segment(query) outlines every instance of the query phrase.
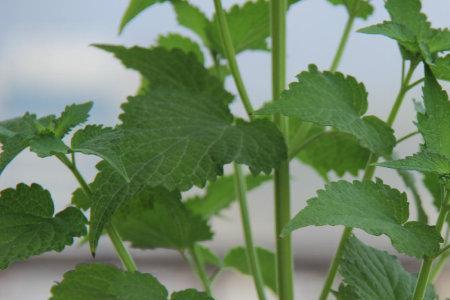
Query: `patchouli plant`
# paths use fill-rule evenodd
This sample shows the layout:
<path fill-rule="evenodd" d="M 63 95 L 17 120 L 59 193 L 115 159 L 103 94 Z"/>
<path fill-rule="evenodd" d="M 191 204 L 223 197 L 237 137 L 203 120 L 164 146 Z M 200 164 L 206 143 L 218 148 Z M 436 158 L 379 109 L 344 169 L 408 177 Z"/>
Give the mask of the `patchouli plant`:
<path fill-rule="evenodd" d="M 0 195 L 0 268 L 5 269 L 15 263 L 49 251 L 61 251 L 78 237 L 87 240 L 94 258 L 101 235 L 108 235 L 124 267 L 98 263 L 82 264 L 67 272 L 51 290 L 51 300 L 214 300 L 214 281 L 222 269 L 229 268 L 252 276 L 259 300 L 265 300 L 270 293 L 282 300 L 305 299 L 301 285 L 294 297 L 291 232 L 309 226 L 343 226 L 343 233 L 318 299 L 359 300 L 438 300 L 433 285 L 450 255 L 448 226 L 450 205 L 450 101 L 438 80 L 450 80 L 450 30 L 434 28 L 422 12 L 420 0 L 386 0 L 385 5 L 391 20 L 359 29 L 360 33 L 382 35 L 395 41 L 401 54 L 401 85 L 387 120 L 368 114 L 368 93 L 364 85 L 354 77 L 337 71 L 356 18 L 367 19 L 374 10 L 369 0 L 327 0 L 332 4 L 346 8 L 348 19 L 330 69 L 322 71 L 314 64 L 300 71 L 295 82 L 286 85 L 286 12 L 292 5 L 302 5 L 294 0 L 264 0 L 248 1 L 225 10 L 220 0 L 214 0 L 215 13 L 211 18 L 187 0 L 131 0 L 120 24 L 120 33 L 143 11 L 165 1 L 173 7 L 180 25 L 192 31 L 198 37 L 194 40 L 177 33 L 162 35 L 152 47 L 127 47 L 116 45 L 95 44 L 97 48 L 116 57 L 121 64 L 140 73 L 142 80 L 139 90 L 124 102 L 117 126 L 86 125 L 92 102 L 68 105 L 60 115 L 37 116 L 29 113 L 0 123 L 0 173 L 23 150 L 27 148 L 40 157 L 55 156 L 79 182 L 69 207 L 55 213 L 51 194 L 41 185 L 19 183 L 16 187 L 3 190 Z M 139 271 L 123 241 L 136 248 L 149 250 L 157 248 L 174 249 L 187 259 L 201 282 L 204 290 L 189 289 L 170 293 L 154 276 Z M 253 241 L 246 192 L 272 180 L 274 188 L 276 247 L 273 251 L 258 247 Z M 272 56 L 272 101 L 257 109 L 252 106 L 235 57 L 246 50 L 265 51 Z M 214 238 L 209 222 L 236 200 L 239 204 L 245 245 L 237 245 L 221 258 L 201 243 Z M 290 165 L 296 161 L 308 165 L 319 173 L 326 183 L 300 212 L 290 215 Z M 422 85 L 423 101 L 417 104 L 417 130 L 398 139 L 392 127 L 408 91 Z M 376 236 L 385 235 L 398 252 L 421 261 L 419 274 L 408 273 L 395 257 L 364 244 L 352 233 L 355 228 Z M 395 168 L 414 198 L 373 176 L 376 167 Z M 433 196 L 438 213 L 437 221 L 429 219 L 425 211 L 414 178 L 418 173 Z M 94 181 L 86 183 L 75 161 L 78 155 L 93 155 L 101 158 Z M 224 88 L 224 81 L 231 75 L 248 117 L 242 119 L 233 115 L 228 107 L 235 97 Z M 423 138 L 418 152 L 402 158 L 394 154 L 397 144 L 417 134 Z M 205 189 L 203 194 L 188 199 L 180 194 L 196 186 Z M 354 180 L 329 181 L 330 172 L 336 177 L 355 176 Z M 233 174 L 224 175 L 224 165 L 232 164 Z M 414 202 L 417 218 L 411 217 L 409 204 Z M 416 72 L 423 78 L 413 81 Z"/>

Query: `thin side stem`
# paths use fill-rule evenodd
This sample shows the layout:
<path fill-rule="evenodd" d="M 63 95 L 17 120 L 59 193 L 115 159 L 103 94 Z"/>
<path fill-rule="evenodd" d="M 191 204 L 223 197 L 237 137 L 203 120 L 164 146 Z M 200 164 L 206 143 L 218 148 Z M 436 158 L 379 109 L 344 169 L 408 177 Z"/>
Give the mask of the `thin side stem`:
<path fill-rule="evenodd" d="M 305 140 L 304 141 L 302 144 L 295 145 L 294 147 L 288 149 L 288 159 L 291 160 L 297 156 L 300 152 L 317 139 L 323 135 L 324 135 L 324 132 L 322 132 L 312 136 Z"/>
<path fill-rule="evenodd" d="M 254 110 L 250 101 L 242 79 L 236 59 L 235 52 L 224 11 L 222 5 L 221 0 L 214 0 L 215 9 L 218 20 L 220 30 L 220 34 L 225 53 L 227 58 L 229 67 L 235 82 L 238 91 L 246 111 L 248 115 L 252 115 Z"/>
<path fill-rule="evenodd" d="M 197 248 L 195 245 L 188 249 L 190 254 L 192 258 L 193 267 L 195 270 L 200 280 L 201 281 L 206 293 L 210 296 L 212 295 L 211 290 L 211 283 L 207 273 L 206 272 L 204 267 L 204 263 L 201 257 L 198 253 Z"/>
<path fill-rule="evenodd" d="M 259 299 L 262 300 L 266 299 L 264 288 L 264 283 L 256 251 L 253 240 L 246 195 L 246 183 L 245 178 L 243 175 L 241 166 L 237 163 L 233 163 L 234 171 L 234 180 L 235 188 L 237 196 L 240 206 L 241 218 L 243 229 L 244 236 L 246 247 L 246 251 L 247 257 L 252 275 L 253 275 L 254 283 Z"/>
<path fill-rule="evenodd" d="M 276 248 L 277 268 L 277 281 L 279 300 L 294 300 L 293 275 L 293 261 L 291 240 L 291 236 L 281 237 L 282 230 L 289 221 L 291 217 L 290 212 L 290 183 L 289 160 L 284 160 L 274 172 L 275 210 Z M 278 100 L 282 91 L 285 87 L 286 83 L 286 22 L 287 0 L 270 0 L 271 24 L 272 56 L 272 94 L 274 102 Z M 288 141 L 289 134 L 288 119 L 279 115 L 274 115 L 274 121 Z"/>
<path fill-rule="evenodd" d="M 412 300 L 423 300 L 425 295 L 430 276 L 432 270 L 433 258 L 429 257 L 424 257 L 421 268 L 419 273 Z M 437 222 L 436 223 L 436 229 L 439 233 L 441 232 L 446 218 L 448 213 L 448 206 L 449 198 L 450 193 L 445 189 L 445 184 L 441 184 L 443 185 L 442 199 L 441 206 Z"/>
<path fill-rule="evenodd" d="M 450 256 L 450 251 L 446 251 L 439 256 L 438 260 L 434 265 L 431 271 L 430 277 L 430 281 L 433 283 L 436 281 L 446 264 L 447 260 Z M 450 246 L 448 244 L 450 232 L 450 227 L 447 226 L 447 227 L 444 244 Z"/>
<path fill-rule="evenodd" d="M 402 79 L 400 90 L 398 94 L 388 117 L 387 124 L 391 127 L 396 119 L 399 109 L 407 92 L 408 91 L 404 88 L 408 86 L 417 64 L 413 62 L 410 66 L 407 74 L 403 77 L 403 65 L 402 68 Z M 323 287 L 319 300 L 326 300 L 331 290 L 332 285 L 336 276 L 338 269 L 342 259 L 342 252 L 338 249 L 332 261 L 332 265 L 329 269 L 326 279 L 325 284 Z M 371 180 L 375 172 L 376 166 L 373 164 L 379 159 L 375 154 L 370 154 L 364 173 L 363 180 Z M 343 233 L 341 237 L 340 244 L 345 245 L 352 232 L 352 228 L 346 228 Z"/>
<path fill-rule="evenodd" d="M 114 246 L 116 252 L 124 266 L 127 270 L 134 273 L 137 269 L 136 265 L 132 257 L 126 248 L 116 230 L 112 224 L 109 224 L 106 228 L 108 235 Z M 57 155 L 56 157 L 70 170 L 80 185 L 84 192 L 88 196 L 92 196 L 92 192 L 89 186 L 82 175 L 79 171 L 75 164 L 68 159 L 65 155 Z"/>
<path fill-rule="evenodd" d="M 349 16 L 345 26 L 340 42 L 335 55 L 331 66 L 330 69 L 331 72 L 335 72 L 337 70 L 341 60 L 351 32 L 354 23 L 355 17 L 356 16 L 350 15 Z"/>
<path fill-rule="evenodd" d="M 420 131 L 416 131 L 412 132 L 400 138 L 396 141 L 396 145 L 397 145 L 406 140 L 420 133 L 418 132 Z"/>

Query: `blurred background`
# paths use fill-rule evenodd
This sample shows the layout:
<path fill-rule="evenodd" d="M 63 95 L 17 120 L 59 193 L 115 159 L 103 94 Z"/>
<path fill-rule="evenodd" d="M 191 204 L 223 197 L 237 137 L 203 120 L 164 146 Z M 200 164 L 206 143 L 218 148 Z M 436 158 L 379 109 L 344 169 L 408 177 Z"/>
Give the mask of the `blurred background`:
<path fill-rule="evenodd" d="M 17 116 L 29 111 L 41 115 L 61 112 L 66 104 L 91 100 L 95 102 L 89 122 L 116 125 L 121 103 L 138 88 L 139 82 L 138 74 L 126 69 L 110 55 L 89 46 L 93 43 L 105 43 L 148 46 L 155 42 L 160 33 L 178 32 L 196 39 L 189 31 L 177 25 L 172 7 L 168 4 L 155 5 L 135 19 L 119 37 L 117 33 L 120 19 L 128 4 L 127 0 L 30 1 L 24 0 L 0 0 L 0 120 Z M 288 17 L 288 82 L 311 63 L 317 64 L 321 70 L 329 67 L 347 18 L 344 8 L 332 6 L 325 0 L 303 0 L 290 9 Z M 364 83 L 369 93 L 369 112 L 385 119 L 399 87 L 401 64 L 399 50 L 394 42 L 380 36 L 371 36 L 353 32 L 339 70 L 352 75 Z M 15 265 L 8 270 L 0 272 L 0 299 L 48 299 L 50 286 L 77 263 L 92 261 L 87 246 L 74 245 L 61 253 L 49 253 Z M 320 227 L 302 229 L 293 235 L 296 268 L 299 272 L 296 281 L 297 299 L 315 299 L 321 287 L 323 277 L 343 228 Z M 24 152 L 8 167 L 0 178 L 0 188 L 12 187 L 20 182 L 39 183 L 52 192 L 58 210 L 66 206 L 77 185 L 71 175 L 54 158 L 38 159 L 34 154 Z M 175 251 L 133 251 L 142 270 L 154 273 L 170 290 L 200 285 Z M 254 107 L 258 107 L 271 96 L 270 71 L 270 57 L 268 53 L 246 51 L 237 58 Z M 249 198 L 255 240 L 258 245 L 273 249 L 273 218 L 272 187 L 270 183 L 250 193 Z M 232 247 L 243 243 L 237 206 L 233 205 L 220 218 L 216 218 L 212 225 L 216 233 L 214 241 L 207 244 L 221 255 Z M 293 214 L 305 206 L 306 199 L 315 195 L 315 191 L 323 186 L 323 180 L 311 169 L 294 161 L 292 168 L 293 179 L 292 188 Z M 256 299 L 250 278 L 227 271 L 219 279 L 215 288 L 217 299 Z M 420 87 L 409 93 L 394 126 L 397 138 L 413 131 L 415 115 L 413 99 L 421 99 Z M 450 27 L 450 0 L 423 0 L 423 9 L 435 27 Z M 374 0 L 375 12 L 367 21 L 356 20 L 355 29 L 389 19 L 381 0 Z M 96 260 L 118 263 L 108 239 L 102 239 Z M 389 184 L 405 190 L 395 171 L 378 169 L 376 174 Z M 91 180 L 94 176 L 96 159 L 82 158 L 79 163 L 85 176 Z M 399 147 L 400 156 L 416 152 L 419 138 L 412 138 Z M 383 237 L 376 238 L 358 234 L 371 244 L 395 253 Z M 450 297 L 450 276 L 445 275 L 437 285 L 442 298 Z M 426 202 L 425 208 L 434 219 L 436 215 L 428 192 L 421 186 L 420 190 Z M 198 0 L 191 2 L 212 16 L 213 1 Z M 405 266 L 412 271 L 417 271 L 417 263 L 402 256 Z M 231 106 L 235 113 L 244 116 L 244 112 L 238 100 Z M 222 0 L 225 7 L 244 1 Z M 234 92 L 235 88 L 231 78 L 226 83 L 227 88 Z M 420 79 L 420 70 L 415 76 Z M 443 84 L 449 92 L 450 86 Z"/>

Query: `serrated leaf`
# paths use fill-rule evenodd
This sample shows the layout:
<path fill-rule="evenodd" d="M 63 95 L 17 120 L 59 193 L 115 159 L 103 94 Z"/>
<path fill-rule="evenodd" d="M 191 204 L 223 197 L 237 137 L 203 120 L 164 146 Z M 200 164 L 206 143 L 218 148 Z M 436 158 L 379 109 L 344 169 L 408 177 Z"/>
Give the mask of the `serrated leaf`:
<path fill-rule="evenodd" d="M 87 210 L 91 207 L 92 201 L 91 202 L 92 199 L 87 195 L 86 194 L 81 187 L 79 188 L 77 188 L 72 194 L 71 204 L 83 210 Z"/>
<path fill-rule="evenodd" d="M 86 220 L 82 213 L 77 209 L 73 207 L 69 207 L 53 216 L 54 212 L 53 202 L 51 198 L 50 193 L 37 184 L 33 184 L 29 186 L 20 183 L 15 189 L 9 188 L 1 192 L 0 197 L 0 269 L 5 269 L 11 264 L 15 262 L 24 260 L 31 256 L 54 250 L 55 251 L 62 251 L 64 247 L 73 243 L 73 238 L 86 234 Z"/>
<path fill-rule="evenodd" d="M 186 290 L 181 291 L 177 292 L 174 292 L 171 296 L 170 300 L 214 300 L 213 298 L 209 296 L 204 292 L 200 292 L 196 290 L 192 289 L 188 289 Z"/>
<path fill-rule="evenodd" d="M 378 166 L 390 168 L 394 169 L 407 170 L 411 170 L 423 172 L 429 172 L 438 174 L 443 175 L 450 175 L 450 160 L 444 156 L 436 153 L 428 152 L 426 150 L 422 150 L 421 152 L 414 154 L 403 159 L 398 160 L 388 161 L 375 164 Z"/>
<path fill-rule="evenodd" d="M 208 27 L 211 27 L 211 22 L 203 12 L 197 7 L 184 0 L 172 0 L 171 2 L 174 8 L 177 18 L 178 24 L 187 28 L 191 30 L 199 36 L 202 40 L 206 47 L 210 47 L 210 42 L 207 33 Z"/>
<path fill-rule="evenodd" d="M 425 37 L 429 34 L 430 28 L 430 24 L 427 19 L 427 18 L 421 11 L 422 6 L 420 0 L 388 0 L 385 2 L 385 6 L 389 13 L 393 22 L 400 24 L 404 26 L 414 33 L 416 37 L 421 38 Z"/>
<path fill-rule="evenodd" d="M 346 133 L 331 131 L 322 134 L 298 154 L 298 159 L 314 168 L 324 179 L 328 178 L 328 173 L 334 171 L 337 175 L 341 177 L 347 172 L 354 176 L 357 176 L 359 170 L 365 169 L 370 153 L 367 149 L 362 147 L 352 135 Z"/>
<path fill-rule="evenodd" d="M 270 251 L 260 247 L 256 247 L 255 249 L 264 283 L 264 285 L 271 289 L 275 293 L 277 293 L 276 268 L 276 259 L 274 253 Z M 224 265 L 235 269 L 246 275 L 251 275 L 251 270 L 248 262 L 246 250 L 244 247 L 237 247 L 230 250 L 226 255 L 224 259 Z"/>
<path fill-rule="evenodd" d="M 430 70 L 426 67 L 425 74 L 425 81 L 423 89 L 423 98 L 426 112 L 424 114 L 418 113 L 417 117 L 418 121 L 417 126 L 425 141 L 425 147 L 427 151 L 439 154 L 449 159 L 450 159 L 450 103 L 447 93 L 442 88 L 432 74 Z"/>
<path fill-rule="evenodd" d="M 87 102 L 80 104 L 74 104 L 66 106 L 60 117 L 54 120 L 55 126 L 54 133 L 57 138 L 61 138 L 65 136 L 72 129 L 76 126 L 86 122 L 89 117 L 89 113 L 93 106 L 93 102 Z"/>
<path fill-rule="evenodd" d="M 209 248 L 205 246 L 198 244 L 195 245 L 197 252 L 197 254 L 201 257 L 201 261 L 202 261 L 206 264 L 221 268 L 223 267 L 223 263 L 221 259 Z"/>
<path fill-rule="evenodd" d="M 442 239 L 434 227 L 408 220 L 409 216 L 408 203 L 405 194 L 382 183 L 381 179 L 376 182 L 366 181 L 360 182 L 356 180 L 352 183 L 344 181 L 334 182 L 326 185 L 325 190 L 319 190 L 316 197 L 308 200 L 307 207 L 300 211 L 284 228 L 283 233 L 288 234 L 296 229 L 309 226 L 342 225 L 348 227 L 359 228 L 370 234 L 378 236 L 384 234 L 390 238 L 393 245 L 398 251 L 419 258 L 436 254 L 439 249 L 439 244 Z"/>
<path fill-rule="evenodd" d="M 232 41 L 236 54 L 246 50 L 268 50 L 267 40 L 270 35 L 270 25 L 269 4 L 267 0 L 257 0 L 255 1 L 248 1 L 241 5 L 235 4 L 228 10 L 225 13 Z M 223 51 L 218 22 L 216 14 L 214 15 L 211 26 L 208 27 L 207 33 L 211 45 L 210 47 L 223 56 L 225 56 Z"/>
<path fill-rule="evenodd" d="M 344 281 L 352 290 L 352 298 L 342 298 L 346 300 L 354 299 L 367 300 L 410 300 L 413 296 L 415 285 L 417 279 L 411 274 L 404 270 L 404 269 L 395 257 L 390 255 L 386 252 L 365 245 L 356 238 L 352 236 L 347 242 L 344 249 L 340 271 Z M 430 285 L 424 299 L 427 300 L 437 300 L 437 297 Z"/>
<path fill-rule="evenodd" d="M 438 212 L 441 208 L 442 200 L 442 184 L 444 183 L 442 179 L 439 175 L 431 173 L 424 173 L 423 183 L 431 195 L 433 200 L 433 204 Z M 447 222 L 450 222 L 450 215 L 448 215 L 447 218 Z M 449 184 L 447 182 L 447 188 L 450 188 Z"/>
<path fill-rule="evenodd" d="M 331 4 L 336 5 L 340 5 L 345 6 L 346 9 L 349 15 L 352 16 L 363 19 L 367 19 L 369 16 L 373 14 L 374 9 L 370 2 L 366 0 L 328 0 Z"/>
<path fill-rule="evenodd" d="M 123 132 L 119 129 L 115 129 L 108 127 L 104 127 L 100 125 L 89 125 L 75 133 L 71 141 L 71 151 L 82 153 L 88 155 L 94 155 L 101 158 L 107 162 L 118 172 L 123 176 L 126 181 L 130 180 L 126 172 L 125 167 L 121 158 L 121 150 L 119 146 Z"/>
<path fill-rule="evenodd" d="M 118 211 L 113 219 L 115 225 L 123 239 L 131 242 L 134 247 L 145 249 L 162 248 L 177 249 L 179 250 L 191 247 L 197 242 L 212 239 L 212 233 L 207 222 L 187 209 L 181 201 L 181 195 L 177 192 L 169 192 L 161 188 L 147 190 L 139 196 L 130 201 L 120 209 Z"/>
<path fill-rule="evenodd" d="M 450 81 L 450 54 L 443 57 L 440 57 L 435 60 L 434 61 L 432 65 L 430 65 L 432 71 L 436 78 L 443 80 Z"/>
<path fill-rule="evenodd" d="M 35 153 L 40 157 L 45 158 L 43 157 L 48 157 L 57 154 L 65 154 L 69 153 L 69 147 L 67 147 L 61 139 L 56 137 L 52 134 L 40 134 L 42 135 L 37 135 L 33 137 L 30 141 L 29 146 L 31 151 Z"/>
<path fill-rule="evenodd" d="M 53 286 L 51 290 L 52 295 L 50 300 L 168 300 L 168 293 L 166 289 L 156 278 L 149 274 L 145 273 L 123 271 L 111 265 L 96 263 L 84 264 L 78 265 L 75 269 L 65 273 L 62 281 Z"/>
<path fill-rule="evenodd" d="M 315 65 L 310 65 L 308 70 L 297 75 L 298 81 L 289 85 L 289 89 L 282 93 L 280 100 L 271 103 L 254 113 L 260 115 L 280 114 L 286 116 L 299 118 L 303 121 L 325 126 L 332 126 L 341 131 L 355 136 L 362 146 L 379 155 L 389 154 L 395 144 L 395 138 L 392 130 L 382 121 L 373 116 L 362 117 L 367 110 L 367 93 L 363 84 L 356 81 L 356 79 L 350 76 L 345 77 L 341 72 L 319 72 Z"/>
<path fill-rule="evenodd" d="M 170 51 L 161 48 L 149 49 L 136 47 L 128 49 L 117 46 L 100 46 L 106 50 L 112 52 L 127 66 L 139 70 L 150 82 L 151 88 L 145 96 L 130 97 L 128 102 L 123 105 L 124 112 L 120 117 L 125 136 L 120 144 L 123 153 L 121 157 L 131 182 L 127 183 L 105 164 L 98 165 L 100 171 L 93 185 L 95 202 L 91 212 L 91 244 L 94 248 L 105 223 L 109 220 L 116 209 L 144 187 L 163 186 L 168 189 L 187 190 L 194 185 L 203 186 L 207 180 L 213 180 L 222 173 L 222 166 L 233 161 L 248 165 L 254 174 L 263 171 L 268 173 L 286 157 L 286 147 L 283 136 L 271 121 L 260 120 L 249 123 L 237 120 L 233 125 L 233 118 L 228 107 L 231 97 L 223 88 L 218 80 L 214 77 L 191 55 L 187 55 L 177 49 Z"/>
<path fill-rule="evenodd" d="M 224 209 L 229 207 L 236 198 L 233 175 L 231 176 L 223 176 L 217 179 L 216 181 L 208 183 L 206 190 L 206 194 L 203 196 L 196 196 L 188 199 L 185 203 L 188 208 L 196 214 L 200 215 L 207 218 L 220 213 Z M 257 175 L 259 176 L 248 175 L 250 176 L 246 176 L 247 192 L 258 187 L 272 178 L 271 176 Z"/>
<path fill-rule="evenodd" d="M 158 3 L 162 3 L 170 0 L 130 0 L 129 4 L 123 16 L 122 17 L 121 22 L 119 28 L 119 35 L 123 30 L 128 23 L 145 10 L 151 6 Z"/>
<path fill-rule="evenodd" d="M 169 50 L 174 49 L 179 49 L 186 53 L 193 53 L 197 58 L 202 65 L 204 64 L 204 57 L 199 45 L 195 42 L 187 37 L 175 33 L 171 33 L 164 36 L 160 36 L 157 41 L 158 45 Z"/>
<path fill-rule="evenodd" d="M 444 29 L 437 29 L 435 30 L 433 35 L 429 41 L 428 46 L 431 52 L 433 53 L 450 50 L 450 30 L 446 28 Z"/>

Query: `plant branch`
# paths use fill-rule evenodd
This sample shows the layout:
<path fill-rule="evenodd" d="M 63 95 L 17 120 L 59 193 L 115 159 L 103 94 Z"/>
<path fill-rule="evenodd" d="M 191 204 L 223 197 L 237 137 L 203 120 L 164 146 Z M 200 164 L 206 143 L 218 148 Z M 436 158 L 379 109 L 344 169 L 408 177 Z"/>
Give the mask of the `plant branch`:
<path fill-rule="evenodd" d="M 321 136 L 324 135 L 324 132 L 321 132 L 308 138 L 303 141 L 303 143 L 296 145 L 295 145 L 288 149 L 288 159 L 291 160 L 297 156 L 300 152 L 317 139 Z"/>
<path fill-rule="evenodd" d="M 420 131 L 416 131 L 412 132 L 400 138 L 396 141 L 396 145 L 397 145 L 406 140 L 420 133 L 418 132 Z"/>
<path fill-rule="evenodd" d="M 437 279 L 446 264 L 447 260 L 450 256 L 450 251 L 446 251 L 440 254 L 438 261 L 434 264 L 434 265 L 431 271 L 430 277 L 430 281 L 434 283 Z M 444 244 L 448 246 L 449 237 L 450 233 L 450 227 L 447 226 L 447 227 Z"/>
<path fill-rule="evenodd" d="M 331 65 L 330 70 L 331 72 L 335 72 L 337 70 L 341 60 L 351 32 L 354 22 L 355 18 L 356 17 L 350 14 L 347 21 L 338 47 Z"/>
<path fill-rule="evenodd" d="M 192 258 L 192 264 L 199 278 L 202 283 L 206 293 L 210 296 L 212 295 L 211 290 L 211 283 L 209 278 L 205 270 L 204 265 L 203 259 L 202 259 L 197 250 L 196 244 L 188 249 L 190 254 Z"/>
<path fill-rule="evenodd" d="M 123 243 L 123 242 L 114 226 L 111 222 L 106 228 L 109 237 L 112 242 L 117 254 L 119 257 L 123 265 L 127 270 L 134 273 L 137 269 L 135 262 Z M 90 198 L 93 194 L 89 186 L 76 166 L 73 162 L 69 160 L 66 156 L 61 154 L 56 156 L 72 173 L 77 180 L 86 195 Z"/>

